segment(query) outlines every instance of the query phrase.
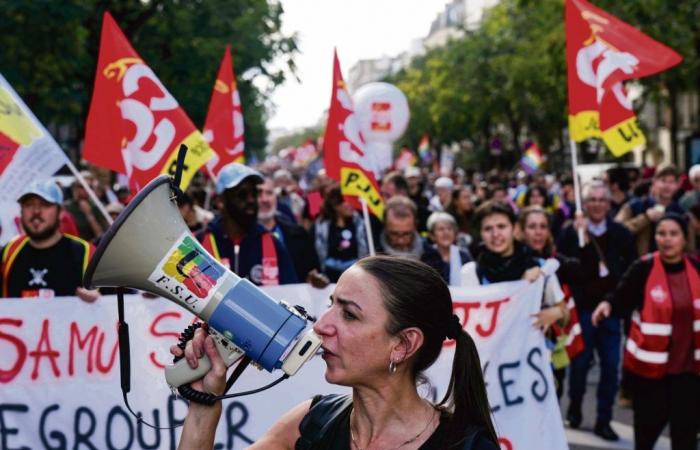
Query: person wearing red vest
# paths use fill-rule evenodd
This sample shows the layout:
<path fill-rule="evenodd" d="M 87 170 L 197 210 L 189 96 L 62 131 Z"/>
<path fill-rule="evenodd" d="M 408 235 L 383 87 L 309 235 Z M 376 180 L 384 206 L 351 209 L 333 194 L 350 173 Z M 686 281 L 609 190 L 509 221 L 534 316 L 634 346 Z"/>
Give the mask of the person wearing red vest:
<path fill-rule="evenodd" d="M 94 249 L 92 245 L 78 237 L 62 233 L 60 229 L 60 216 L 62 209 L 63 195 L 59 186 L 51 180 L 47 180 L 30 184 L 18 198 L 21 208 L 21 223 L 25 234 L 15 237 L 0 251 L 0 280 L 2 288 L 2 297 L 36 297 L 77 296 L 87 302 L 95 301 L 99 296 L 99 291 L 85 289 L 82 285 L 82 278 Z"/>
<path fill-rule="evenodd" d="M 249 167 L 236 163 L 231 163 L 220 170 L 216 186 L 220 213 L 210 222 L 202 233 L 198 233 L 197 237 L 207 251 L 240 277 L 247 278 L 257 285 L 273 285 L 297 283 L 297 277 L 291 258 L 286 249 L 274 235 L 257 223 L 258 207 L 257 199 L 258 193 L 258 186 L 263 180 L 262 174 Z"/>
<path fill-rule="evenodd" d="M 633 391 L 635 449 L 640 450 L 651 450 L 666 424 L 670 424 L 671 443 L 674 450 L 696 450 L 698 443 L 697 434 L 700 428 L 700 262 L 684 254 L 687 237 L 687 224 L 684 217 L 674 213 L 666 213 L 657 223 L 655 238 L 658 251 L 640 258 L 628 270 L 614 291 L 594 310 L 593 321 L 595 325 L 611 314 L 632 312 L 632 321 L 628 338 L 626 342 L 623 363 L 631 375 L 630 383 Z"/>

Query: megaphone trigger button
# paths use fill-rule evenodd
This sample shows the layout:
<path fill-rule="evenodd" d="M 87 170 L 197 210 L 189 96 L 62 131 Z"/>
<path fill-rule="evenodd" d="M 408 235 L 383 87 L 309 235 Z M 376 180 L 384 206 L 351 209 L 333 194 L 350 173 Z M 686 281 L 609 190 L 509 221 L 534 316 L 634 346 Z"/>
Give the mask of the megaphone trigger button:
<path fill-rule="evenodd" d="M 308 350 L 311 347 L 312 343 L 311 341 L 307 341 L 303 346 L 298 353 L 300 357 L 301 356 L 305 356 L 304 355 Z"/>

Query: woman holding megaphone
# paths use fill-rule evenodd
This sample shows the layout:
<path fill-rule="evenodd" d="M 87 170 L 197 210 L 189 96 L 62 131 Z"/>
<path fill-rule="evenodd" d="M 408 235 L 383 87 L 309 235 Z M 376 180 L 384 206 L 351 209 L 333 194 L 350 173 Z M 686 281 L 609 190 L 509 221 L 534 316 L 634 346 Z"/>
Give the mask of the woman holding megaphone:
<path fill-rule="evenodd" d="M 352 387 L 352 396 L 320 395 L 304 402 L 285 414 L 261 439 L 249 448 L 255 449 L 341 449 L 345 450 L 394 449 L 408 450 L 451 449 L 498 450 L 497 438 L 491 419 L 479 357 L 473 340 L 463 329 L 457 316 L 453 315 L 449 289 L 438 273 L 423 263 L 403 258 L 381 256 L 362 259 L 342 274 L 331 297 L 329 310 L 314 324 L 314 330 L 322 339 L 323 358 L 327 365 L 325 378 L 330 383 Z M 212 448 L 216 428 L 221 412 L 221 405 L 219 401 L 213 407 L 190 403 L 179 448 Z M 190 366 L 195 368 L 201 355 L 206 354 L 212 362 L 212 368 L 203 379 L 192 386 L 201 390 L 219 394 L 224 392 L 226 369 L 211 338 L 200 329 L 187 345 L 184 354 Z M 435 405 L 418 395 L 417 385 L 424 380 L 423 372 L 437 360 L 446 339 L 457 341 L 448 391 L 442 401 Z M 177 357 L 183 354 L 178 347 L 170 349 Z"/>
<path fill-rule="evenodd" d="M 628 270 L 612 293 L 593 311 L 592 322 L 596 325 L 611 314 L 621 316 L 632 313 L 632 320 L 626 343 L 623 364 L 630 374 L 629 382 L 633 398 L 635 446 L 637 450 L 651 450 L 667 423 L 670 423 L 671 448 L 695 450 L 698 443 L 697 434 L 700 429 L 700 318 L 700 263 L 684 254 L 688 232 L 685 218 L 675 213 L 667 213 L 657 222 L 655 237 L 658 251 L 640 258 Z"/>

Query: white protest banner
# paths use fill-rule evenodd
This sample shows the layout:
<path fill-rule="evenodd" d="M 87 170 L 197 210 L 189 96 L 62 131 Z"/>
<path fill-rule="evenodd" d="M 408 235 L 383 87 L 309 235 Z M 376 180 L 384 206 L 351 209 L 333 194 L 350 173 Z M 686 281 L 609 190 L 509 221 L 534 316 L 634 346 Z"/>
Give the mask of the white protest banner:
<path fill-rule="evenodd" d="M 63 166 L 68 163 L 68 159 L 54 139 L 33 114 L 2 75 L 0 73 L 0 224 L 2 228 L 0 235 L 0 246 L 20 232 L 15 219 L 19 214 L 19 207 L 16 200 L 29 182 L 44 179 L 53 175 Z"/>
<path fill-rule="evenodd" d="M 96 303 L 88 304 L 76 298 L 21 300 L 13 299 L 3 300 L 0 316 L 0 449 L 69 448 L 115 449 L 176 449 L 180 430 L 151 430 L 131 416 L 123 403 L 120 389 L 116 329 L 116 297 L 103 295 Z M 531 326 L 530 314 L 538 310 L 543 283 L 518 282 L 466 289 L 452 289 L 456 310 L 477 342 L 485 371 L 488 392 L 503 450 L 567 448 L 555 395 L 547 351 L 541 334 Z M 186 414 L 186 402 L 173 396 L 165 383 L 162 368 L 171 362 L 168 348 L 194 316 L 164 299 L 146 299 L 138 295 L 126 296 L 126 320 L 129 324 L 131 337 L 131 406 L 147 422 L 163 427 L 179 424 Z M 324 381 L 325 364 L 321 358 L 312 358 L 295 376 L 268 390 L 251 396 L 225 401 L 216 439 L 216 449 L 243 449 L 265 432 L 285 411 L 316 394 L 349 392 L 347 388 L 331 385 Z M 313 315 L 322 314 L 333 286 L 320 291 L 305 284 L 264 288 L 275 298 L 303 306 Z M 425 395 L 441 398 L 449 380 L 452 358 L 451 341 L 446 341 L 443 354 L 428 373 L 433 387 Z M 261 387 L 282 375 L 279 371 L 272 374 L 249 368 L 235 385 L 232 392 Z"/>

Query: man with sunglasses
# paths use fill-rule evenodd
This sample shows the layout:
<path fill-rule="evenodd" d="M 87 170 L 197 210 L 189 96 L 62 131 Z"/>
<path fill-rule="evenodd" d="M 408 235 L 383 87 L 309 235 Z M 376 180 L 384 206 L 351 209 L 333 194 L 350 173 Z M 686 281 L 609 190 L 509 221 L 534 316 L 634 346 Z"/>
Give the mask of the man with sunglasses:
<path fill-rule="evenodd" d="M 198 236 L 204 248 L 240 277 L 247 278 L 257 285 L 272 285 L 297 283 L 297 278 L 292 261 L 286 249 L 275 236 L 257 223 L 258 209 L 258 185 L 264 181 L 262 175 L 250 167 L 232 162 L 220 171 L 216 185 L 217 205 L 220 212 Z"/>

